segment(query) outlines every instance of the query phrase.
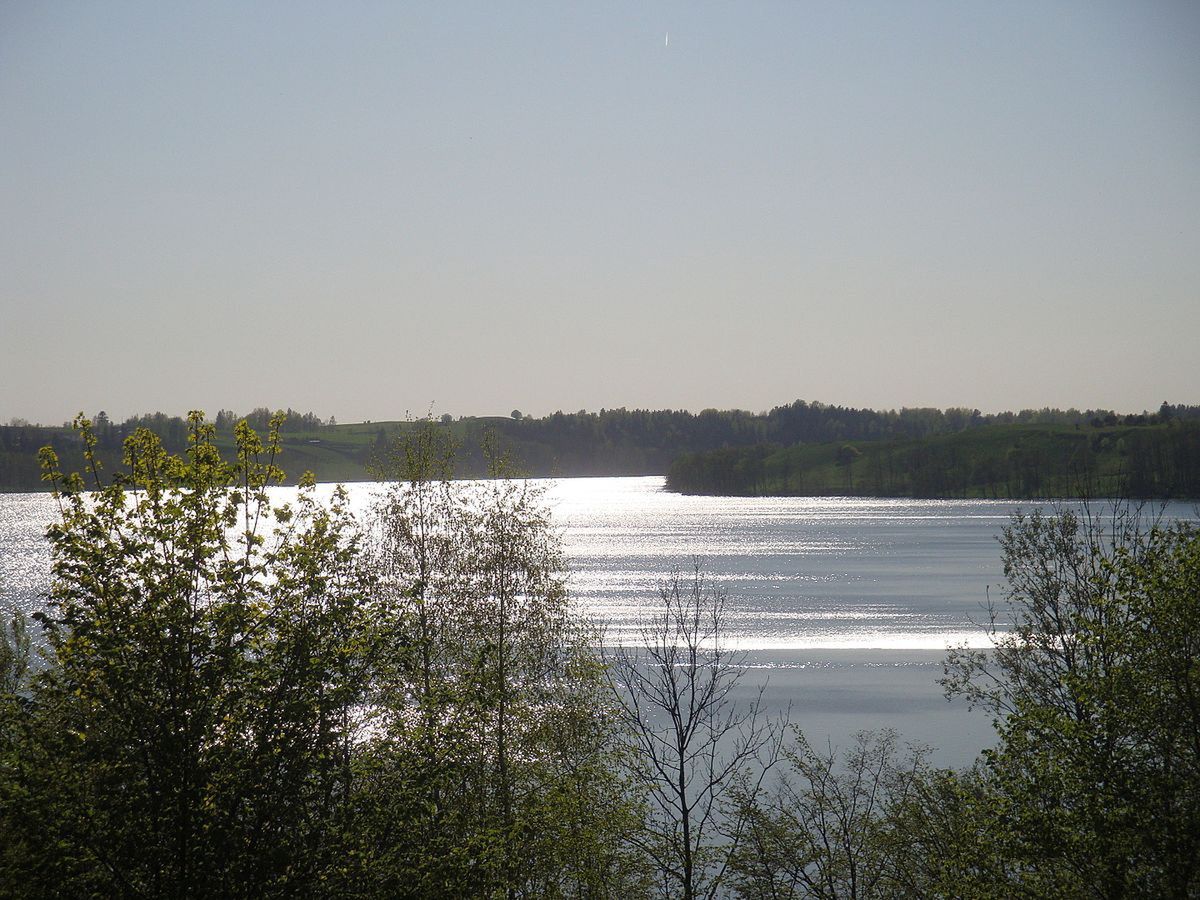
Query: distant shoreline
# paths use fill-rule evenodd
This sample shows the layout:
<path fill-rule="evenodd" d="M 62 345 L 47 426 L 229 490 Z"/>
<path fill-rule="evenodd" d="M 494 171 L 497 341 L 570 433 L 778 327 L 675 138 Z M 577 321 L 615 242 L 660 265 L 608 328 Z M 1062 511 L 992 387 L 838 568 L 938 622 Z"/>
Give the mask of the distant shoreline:
<path fill-rule="evenodd" d="M 285 416 L 279 433 L 280 465 L 293 485 L 305 471 L 326 483 L 366 483 L 395 462 L 397 448 L 425 428 L 456 449 L 454 475 L 463 478 L 483 477 L 490 469 L 489 455 L 497 450 L 510 461 L 512 472 L 530 477 L 666 477 L 669 491 L 712 496 L 776 496 L 1018 500 L 1114 496 L 1165 499 L 1200 499 L 1200 406 L 1164 404 L 1157 413 L 1118 415 L 1109 411 L 1043 410 L 984 415 L 974 410 L 860 410 L 798 401 L 761 414 L 739 411 L 607 410 L 527 417 L 514 410 L 513 416 L 341 424 L 308 413 Z M 86 470 L 79 436 L 71 428 L 0 424 L 0 493 L 48 492 L 37 456 L 40 447 L 52 446 L 65 472 Z M 94 428 L 102 482 L 123 468 L 123 441 L 139 427 L 155 432 L 169 454 L 185 454 L 190 423 L 158 413 L 115 423 L 98 414 Z M 223 410 L 213 423 L 216 447 L 227 457 L 233 452 L 234 414 Z M 263 407 L 245 419 L 263 435 L 269 412 Z"/>

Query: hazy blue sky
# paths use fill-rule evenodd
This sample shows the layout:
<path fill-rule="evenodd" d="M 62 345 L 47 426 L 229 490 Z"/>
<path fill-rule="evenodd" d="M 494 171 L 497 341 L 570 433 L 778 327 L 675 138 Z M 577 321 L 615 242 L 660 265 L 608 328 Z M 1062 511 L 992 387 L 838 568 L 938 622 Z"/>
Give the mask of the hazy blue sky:
<path fill-rule="evenodd" d="M 480 414 L 623 406 L 763 409 L 798 398 L 861 406 L 1101 406 L 1127 410 L 1200 400 L 1200 4 L 1192 2 L 574 3 L 3 3 L 0 18 L 0 417 L 59 422 L 77 411 L 140 412 L 292 405 L 348 421 L 426 413 Z"/>

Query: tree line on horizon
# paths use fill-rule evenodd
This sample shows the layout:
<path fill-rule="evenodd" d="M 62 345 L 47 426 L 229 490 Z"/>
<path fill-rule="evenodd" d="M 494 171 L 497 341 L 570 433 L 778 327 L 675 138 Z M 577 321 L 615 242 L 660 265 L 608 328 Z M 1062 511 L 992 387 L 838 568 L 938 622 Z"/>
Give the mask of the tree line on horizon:
<path fill-rule="evenodd" d="M 1077 426 L 1083 428 L 1140 427 L 1168 421 L 1200 421 L 1200 406 L 1164 403 L 1156 413 L 1119 414 L 1109 410 L 1044 409 L 988 414 L 966 408 L 875 411 L 799 400 L 763 413 L 711 409 L 700 411 L 607 409 L 533 417 L 515 413 L 506 417 L 452 417 L 446 414 L 436 421 L 461 444 L 456 474 L 466 478 L 487 474 L 483 448 L 489 434 L 495 434 L 529 475 L 566 477 L 597 475 L 665 475 L 680 456 L 739 448 L 778 448 L 842 442 L 925 440 L 1002 425 Z M 288 409 L 280 431 L 289 452 L 323 481 L 369 480 L 371 468 L 397 436 L 413 422 L 338 424 L 332 419 Z M 80 461 L 82 449 L 78 436 L 68 427 L 54 428 L 24 424 L 0 425 L 0 490 L 38 490 L 44 488 L 35 455 L 40 446 L 52 446 L 61 458 Z M 98 454 L 112 470 L 119 464 L 122 442 L 140 426 L 156 433 L 171 453 L 185 450 L 187 427 L 183 418 L 160 413 L 132 416 L 118 424 L 102 412 L 92 418 Z M 242 417 L 224 409 L 213 419 L 219 444 L 228 449 L 233 445 L 233 425 L 242 418 L 262 431 L 273 414 L 263 406 Z"/>
<path fill-rule="evenodd" d="M 757 496 L 853 496 L 1002 499 L 1088 498 L 1187 499 L 1200 497 L 1200 421 L 1170 419 L 1142 425 L 1036 426 L 1000 425 L 915 440 L 852 441 L 785 447 L 765 443 L 682 455 L 673 460 L 667 474 L 667 488 L 681 493 Z"/>
<path fill-rule="evenodd" d="M 934 769 L 921 749 L 902 753 L 896 734 L 861 734 L 848 748 L 813 748 L 798 725 L 734 700 L 744 660 L 723 647 L 724 596 L 699 569 L 663 579 L 635 644 L 612 648 L 569 601 L 557 533 L 535 487 L 512 478 L 496 456 L 490 482 L 453 482 L 453 443 L 429 422 L 392 444 L 389 478 L 362 519 L 352 516 L 341 492 L 320 503 L 307 477 L 294 503 L 274 506 L 266 489 L 282 480 L 278 419 L 264 439 L 242 422 L 231 460 L 221 456 L 212 425 L 192 416 L 187 453 L 174 456 L 145 428 L 126 439 L 124 468 L 109 478 L 63 473 L 52 450 L 41 454 L 60 509 L 49 529 L 53 580 L 44 610 L 7 619 L 0 641 L 0 889 L 6 896 L 638 898 L 1194 897 L 1200 884 L 1200 528 L 1143 521 L 1130 506 L 1095 515 L 1014 516 L 1000 543 L 1008 591 L 989 621 L 995 652 L 953 651 L 945 661 L 945 691 L 992 711 L 998 742 L 969 770 Z M 98 441 L 86 421 L 80 429 L 90 456 Z"/>

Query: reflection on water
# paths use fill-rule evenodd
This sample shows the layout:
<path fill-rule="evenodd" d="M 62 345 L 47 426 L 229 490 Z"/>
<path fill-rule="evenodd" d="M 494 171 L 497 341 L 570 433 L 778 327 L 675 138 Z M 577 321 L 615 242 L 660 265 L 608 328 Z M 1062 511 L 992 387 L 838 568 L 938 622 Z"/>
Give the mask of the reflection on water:
<path fill-rule="evenodd" d="M 989 585 L 995 598 L 1001 574 L 997 537 L 1013 512 L 1033 504 L 1009 502 L 884 500 L 843 498 L 692 498 L 663 492 L 661 478 L 593 478 L 544 482 L 570 565 L 569 587 L 581 609 L 605 626 L 608 641 L 636 640 L 638 625 L 657 601 L 657 587 L 664 577 L 701 559 L 708 577 L 728 592 L 728 643 L 748 652 L 744 689 L 750 697 L 769 678 L 763 700 L 772 708 L 791 707 L 810 740 L 844 744 L 859 729 L 889 727 L 939 748 L 936 763 L 965 764 L 993 737 L 986 715 L 946 703 L 937 682 L 947 644 L 987 645 L 975 622 L 983 619 Z M 49 565 L 43 530 L 57 511 L 53 500 L 45 494 L 0 495 L 0 586 L 4 604 L 36 609 L 47 584 Z M 348 487 L 355 510 L 365 515 L 377 487 L 363 484 Z M 1191 506 L 1176 503 L 1166 509 L 1167 518 L 1194 516 Z M 275 489 L 281 503 L 293 495 L 295 489 Z"/>
<path fill-rule="evenodd" d="M 45 526 L 56 518 L 58 510 L 57 504 L 47 493 L 31 494 L 0 494 L 0 606 L 3 611 L 13 606 L 28 612 L 40 606 L 39 596 L 44 592 L 49 579 L 49 557 L 44 535 Z"/>
<path fill-rule="evenodd" d="M 877 648 L 942 650 L 950 643 L 987 644 L 979 627 L 990 586 L 995 597 L 1001 574 L 997 535 L 1012 513 L 1031 504 L 1002 501 L 936 501 L 840 498 L 723 498 L 682 496 L 663 491 L 661 477 L 566 479 L 542 482 L 570 564 L 569 586 L 581 609 L 605 625 L 610 640 L 628 640 L 656 599 L 657 587 L 674 568 L 686 570 L 699 558 L 709 578 L 728 592 L 728 635 L 733 646 L 755 650 Z M 36 607 L 47 580 L 48 563 L 42 529 L 55 516 L 55 503 L 45 494 L 0 495 L 0 587 L 9 601 L 29 610 Z M 365 515 L 376 486 L 360 483 L 349 488 L 355 510 Z M 1181 504 L 1168 510 L 1168 515 L 1188 516 L 1190 509 Z M 281 502 L 295 489 L 276 489 Z"/>
<path fill-rule="evenodd" d="M 985 635 L 971 624 L 981 618 L 988 587 L 999 580 L 999 554 L 994 538 L 1018 504 L 989 502 L 878 500 L 843 498 L 730 498 L 686 497 L 662 492 L 660 479 L 570 479 L 551 488 L 550 496 L 573 566 L 571 589 L 617 640 L 629 640 L 659 581 L 675 567 L 686 568 L 698 556 L 711 578 L 728 592 L 730 639 L 735 647 L 758 650 L 876 648 L 942 650 L 951 642 L 986 646 Z"/>

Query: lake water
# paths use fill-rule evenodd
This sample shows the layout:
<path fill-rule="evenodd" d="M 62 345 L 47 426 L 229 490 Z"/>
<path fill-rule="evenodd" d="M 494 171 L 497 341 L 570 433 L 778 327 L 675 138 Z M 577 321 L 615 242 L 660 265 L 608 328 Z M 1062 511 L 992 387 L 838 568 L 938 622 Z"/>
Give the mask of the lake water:
<path fill-rule="evenodd" d="M 893 727 L 906 739 L 935 746 L 934 760 L 947 765 L 967 764 L 993 737 L 987 716 L 945 700 L 937 681 L 948 644 L 988 645 L 980 628 L 989 589 L 996 600 L 1003 596 L 998 535 L 1014 511 L 1034 505 L 1004 501 L 941 501 L 840 498 L 722 498 L 683 496 L 663 491 L 661 477 L 566 479 L 544 483 L 570 566 L 569 586 L 580 607 L 605 625 L 609 641 L 634 637 L 640 617 L 656 600 L 658 584 L 675 569 L 689 570 L 695 558 L 727 593 L 728 642 L 746 653 L 742 694 L 748 698 L 765 682 L 765 700 L 773 709 L 791 706 L 793 719 L 814 742 L 844 745 L 855 731 Z M 36 609 L 48 580 L 49 560 L 41 531 L 56 514 L 55 502 L 45 494 L 0 494 L 0 585 L 4 605 Z M 363 484 L 349 486 L 355 507 L 366 510 L 376 486 Z M 1195 516 L 1190 505 L 1174 504 L 1166 509 L 1167 518 Z"/>

